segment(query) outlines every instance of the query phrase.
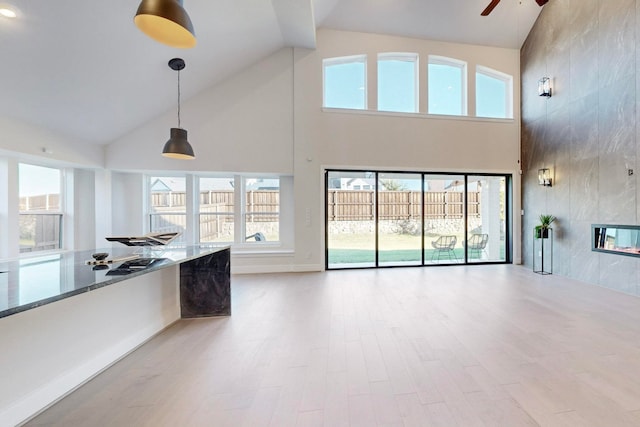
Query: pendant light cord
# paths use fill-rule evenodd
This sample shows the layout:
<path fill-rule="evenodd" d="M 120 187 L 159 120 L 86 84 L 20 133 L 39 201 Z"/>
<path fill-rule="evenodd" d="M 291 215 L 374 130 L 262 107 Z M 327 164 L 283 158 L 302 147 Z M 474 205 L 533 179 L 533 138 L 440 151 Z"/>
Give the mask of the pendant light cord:
<path fill-rule="evenodd" d="M 178 75 L 177 79 L 178 83 L 178 106 L 177 110 L 178 122 L 178 128 L 181 128 L 180 113 L 180 94 L 181 96 L 180 89 L 180 70 L 177 71 Z"/>

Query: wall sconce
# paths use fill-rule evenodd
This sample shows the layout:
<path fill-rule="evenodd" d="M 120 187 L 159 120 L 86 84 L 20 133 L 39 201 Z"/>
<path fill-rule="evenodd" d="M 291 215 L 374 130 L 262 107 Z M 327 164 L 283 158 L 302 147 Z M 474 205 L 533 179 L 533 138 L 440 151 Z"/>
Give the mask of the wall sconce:
<path fill-rule="evenodd" d="M 553 96 L 552 95 L 551 81 L 549 77 L 542 77 L 538 82 L 538 90 L 539 96 L 549 97 Z"/>
<path fill-rule="evenodd" d="M 538 170 L 538 175 L 539 185 L 543 186 L 547 186 L 551 187 L 552 185 L 551 173 L 549 169 L 545 168 Z"/>

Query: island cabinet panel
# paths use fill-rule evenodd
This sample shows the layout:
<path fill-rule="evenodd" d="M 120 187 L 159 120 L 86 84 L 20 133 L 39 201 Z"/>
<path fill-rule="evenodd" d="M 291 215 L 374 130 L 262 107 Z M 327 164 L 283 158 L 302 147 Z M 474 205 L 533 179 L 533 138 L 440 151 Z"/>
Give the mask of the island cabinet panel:
<path fill-rule="evenodd" d="M 180 264 L 180 285 L 181 317 L 188 318 L 231 315 L 230 262 L 230 249 L 220 251 Z"/>

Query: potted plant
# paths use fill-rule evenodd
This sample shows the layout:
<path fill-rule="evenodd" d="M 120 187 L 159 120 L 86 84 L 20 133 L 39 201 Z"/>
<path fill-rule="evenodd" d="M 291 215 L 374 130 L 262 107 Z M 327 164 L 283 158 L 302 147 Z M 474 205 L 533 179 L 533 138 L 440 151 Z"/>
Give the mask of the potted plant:
<path fill-rule="evenodd" d="M 549 238 L 549 233 L 550 225 L 556 220 L 555 216 L 547 214 L 541 214 L 539 218 L 540 224 L 535 227 L 535 237 L 539 239 L 540 238 Z"/>

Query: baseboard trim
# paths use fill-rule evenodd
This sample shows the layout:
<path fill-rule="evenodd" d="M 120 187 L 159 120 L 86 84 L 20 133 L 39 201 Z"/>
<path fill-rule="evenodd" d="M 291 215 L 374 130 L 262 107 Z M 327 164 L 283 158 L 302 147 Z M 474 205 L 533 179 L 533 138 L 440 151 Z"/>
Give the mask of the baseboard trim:
<path fill-rule="evenodd" d="M 324 267 L 320 264 L 285 265 L 258 265 L 236 266 L 232 265 L 232 274 L 250 274 L 273 273 L 300 272 L 316 272 L 323 271 Z"/>

